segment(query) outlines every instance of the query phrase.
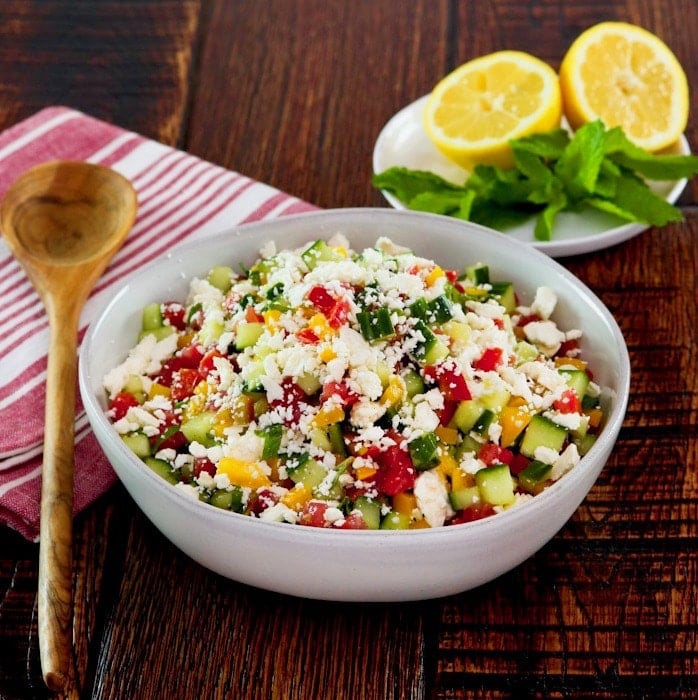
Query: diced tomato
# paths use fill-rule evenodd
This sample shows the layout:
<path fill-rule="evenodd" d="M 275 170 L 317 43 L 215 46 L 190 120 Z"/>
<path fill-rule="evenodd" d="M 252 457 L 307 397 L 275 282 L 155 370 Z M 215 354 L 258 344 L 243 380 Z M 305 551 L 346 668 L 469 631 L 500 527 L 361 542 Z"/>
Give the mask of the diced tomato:
<path fill-rule="evenodd" d="M 331 526 L 325 519 L 325 513 L 329 506 L 328 502 L 310 500 L 305 505 L 302 513 L 298 521 L 300 524 L 313 527 L 319 527 L 323 528 Z"/>
<path fill-rule="evenodd" d="M 472 398 L 471 394 L 464 376 L 452 362 L 446 364 L 432 365 L 425 367 L 423 371 L 425 379 L 429 381 L 438 383 L 439 389 L 447 401 L 459 401 L 468 400 Z"/>
<path fill-rule="evenodd" d="M 256 311 L 252 305 L 248 305 L 245 310 L 245 321 L 251 323 L 260 323 L 264 321 L 264 317 Z"/>
<path fill-rule="evenodd" d="M 578 354 L 579 348 L 579 343 L 578 339 L 570 339 L 562 342 L 556 356 L 565 357 L 570 356 L 574 356 Z"/>
<path fill-rule="evenodd" d="M 312 329 L 306 327 L 296 332 L 295 335 L 301 343 L 308 344 L 316 344 L 319 342 L 319 338 Z"/>
<path fill-rule="evenodd" d="M 180 401 L 191 396 L 196 386 L 201 380 L 201 375 L 197 369 L 183 368 L 173 373 L 170 387 L 172 400 L 176 401 Z"/>
<path fill-rule="evenodd" d="M 204 472 L 208 473 L 210 476 L 214 476 L 216 472 L 216 467 L 211 460 L 206 457 L 198 457 L 194 459 L 193 467 L 192 471 L 194 477 L 198 477 Z"/>
<path fill-rule="evenodd" d="M 513 458 L 510 464 L 509 464 L 512 475 L 516 476 L 522 471 L 530 464 L 530 460 L 523 455 L 519 453 L 514 454 Z"/>
<path fill-rule="evenodd" d="M 522 315 L 519 319 L 517 323 L 517 327 L 523 327 L 532 322 L 540 321 L 541 317 L 536 314 L 531 314 L 527 315 Z"/>
<path fill-rule="evenodd" d="M 496 513 L 492 505 L 485 503 L 477 503 L 458 512 L 449 522 L 448 525 L 453 525 L 471 522 L 488 517 Z"/>
<path fill-rule="evenodd" d="M 445 400 L 443 409 L 436 412 L 439 416 L 440 425 L 447 426 L 451 421 L 454 415 L 458 405 L 458 401 L 452 400 Z"/>
<path fill-rule="evenodd" d="M 445 275 L 448 280 L 451 284 L 454 284 L 457 280 L 459 276 L 459 274 L 456 270 L 452 270 L 448 269 L 444 271 Z"/>
<path fill-rule="evenodd" d="M 289 427 L 298 424 L 301 415 L 305 406 L 307 406 L 306 395 L 302 388 L 295 382 L 291 378 L 287 377 L 282 380 L 281 387 L 283 395 L 280 399 L 275 399 L 270 402 L 273 409 L 283 409 L 281 417 L 284 424 Z"/>
<path fill-rule="evenodd" d="M 274 505 L 279 502 L 279 497 L 275 492 L 270 489 L 262 489 L 251 498 L 248 507 L 248 512 L 258 516 L 263 512 Z"/>
<path fill-rule="evenodd" d="M 164 302 L 162 306 L 162 313 L 164 318 L 171 326 L 180 331 L 184 330 L 186 326 L 185 316 L 186 310 L 184 306 L 180 303 L 175 301 Z"/>
<path fill-rule="evenodd" d="M 188 441 L 184 434 L 177 428 L 171 426 L 159 436 L 155 436 L 151 438 L 151 444 L 159 450 L 170 449 L 178 451 L 187 445 Z"/>
<path fill-rule="evenodd" d="M 348 302 L 344 299 L 337 299 L 328 292 L 326 288 L 321 285 L 315 285 L 309 292 L 307 296 L 317 309 L 323 313 L 327 319 L 329 325 L 333 328 L 339 328 L 346 320 L 348 313 Z"/>
<path fill-rule="evenodd" d="M 344 518 L 342 522 L 338 527 L 338 529 L 351 530 L 358 530 L 369 529 L 361 514 L 357 512 L 358 513 L 351 513 Z"/>
<path fill-rule="evenodd" d="M 215 369 L 214 358 L 225 358 L 225 355 L 216 349 L 212 349 L 203 356 L 199 363 L 198 370 L 204 379 L 209 373 Z"/>
<path fill-rule="evenodd" d="M 129 408 L 140 405 L 137 399 L 133 394 L 126 392 L 121 392 L 114 397 L 109 403 L 109 410 L 114 421 L 119 420 L 125 416 Z"/>
<path fill-rule="evenodd" d="M 500 318 L 496 318 L 492 319 L 493 323 L 497 328 L 501 330 L 504 329 L 504 320 Z"/>
<path fill-rule="evenodd" d="M 323 403 L 334 397 L 338 397 L 341 407 L 347 407 L 354 405 L 359 399 L 359 395 L 350 389 L 346 382 L 329 381 L 324 384 L 320 396 L 320 402 Z"/>
<path fill-rule="evenodd" d="M 328 292 L 326 288 L 321 285 L 314 285 L 308 293 L 307 297 L 318 309 L 324 313 L 328 312 L 335 304 L 336 302 L 335 298 Z"/>
<path fill-rule="evenodd" d="M 574 413 L 581 413 L 582 409 L 581 402 L 576 392 L 572 389 L 566 389 L 558 400 L 554 401 L 553 406 L 556 410 L 563 414 Z"/>
<path fill-rule="evenodd" d="M 192 344 L 181 349 L 179 353 L 180 358 L 185 362 L 184 366 L 191 368 L 197 368 L 204 355 L 204 350 L 202 346 L 198 344 Z"/>
<path fill-rule="evenodd" d="M 485 443 L 480 449 L 478 453 L 478 458 L 484 462 L 487 466 L 491 466 L 495 464 L 504 464 L 511 465 L 515 457 L 514 453 L 508 449 L 499 446 L 493 443 Z"/>
<path fill-rule="evenodd" d="M 494 371 L 502 362 L 503 350 L 497 347 L 486 348 L 482 355 L 473 365 L 475 369 L 483 371 Z"/>
<path fill-rule="evenodd" d="M 415 479 L 415 469 L 408 452 L 397 445 L 392 445 L 374 457 L 380 468 L 374 478 L 373 484 L 379 493 L 391 496 L 414 487 Z"/>

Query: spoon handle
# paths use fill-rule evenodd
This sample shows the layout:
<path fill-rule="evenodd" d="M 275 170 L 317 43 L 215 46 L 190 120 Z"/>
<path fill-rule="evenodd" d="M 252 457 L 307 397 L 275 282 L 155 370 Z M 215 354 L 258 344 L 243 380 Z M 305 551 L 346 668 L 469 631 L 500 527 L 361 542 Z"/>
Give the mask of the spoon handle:
<path fill-rule="evenodd" d="M 48 306 L 50 325 L 50 341 L 47 372 L 45 425 L 41 504 L 38 601 L 38 619 L 41 666 L 46 684 L 53 691 L 63 690 L 67 682 L 72 656 L 72 636 L 73 610 L 72 599 L 73 579 L 72 562 L 73 466 L 77 355 L 77 332 L 79 309 L 61 307 L 59 314 Z"/>

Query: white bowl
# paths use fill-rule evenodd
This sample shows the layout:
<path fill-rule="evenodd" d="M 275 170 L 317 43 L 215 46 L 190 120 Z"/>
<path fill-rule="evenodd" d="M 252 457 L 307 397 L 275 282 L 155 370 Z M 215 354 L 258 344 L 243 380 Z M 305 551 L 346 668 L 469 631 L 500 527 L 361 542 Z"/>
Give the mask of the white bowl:
<path fill-rule="evenodd" d="M 343 601 L 395 601 L 425 599 L 449 595 L 476 587 L 514 568 L 542 547 L 566 523 L 594 484 L 616 441 L 626 409 L 630 374 L 627 350 L 619 328 L 600 300 L 563 267 L 532 247 L 485 228 L 441 216 L 384 209 L 342 209 L 291 216 L 232 229 L 206 241 L 179 248 L 130 278 L 109 302 L 87 332 L 80 353 L 79 378 L 82 399 L 96 437 L 125 487 L 149 519 L 180 549 L 203 566 L 231 579 L 261 588 L 309 598 Z M 295 247 L 340 232 L 347 236 L 355 250 L 371 245 L 383 235 L 449 267 L 460 268 L 478 261 L 487 262 L 494 278 L 514 281 L 522 302 L 527 302 L 542 283 L 556 291 L 559 301 L 555 317 L 563 328 L 580 328 L 584 333 L 582 348 L 598 383 L 610 389 L 608 422 L 592 449 L 573 469 L 544 492 L 520 506 L 476 522 L 433 529 L 402 531 L 339 531 L 260 521 L 195 501 L 149 470 L 123 443 L 105 415 L 104 374 L 124 359 L 140 328 L 142 307 L 150 302 L 185 298 L 190 279 L 218 264 L 252 263 L 265 241 L 274 240 L 279 248 Z"/>

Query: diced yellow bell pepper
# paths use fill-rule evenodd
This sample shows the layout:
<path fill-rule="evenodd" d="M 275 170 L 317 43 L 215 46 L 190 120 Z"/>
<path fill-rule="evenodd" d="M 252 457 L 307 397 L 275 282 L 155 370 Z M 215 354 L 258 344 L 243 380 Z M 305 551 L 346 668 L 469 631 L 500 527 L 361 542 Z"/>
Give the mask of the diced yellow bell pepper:
<path fill-rule="evenodd" d="M 311 317 L 308 322 L 308 326 L 318 338 L 325 340 L 333 335 L 335 331 L 330 325 L 325 315 L 319 312 Z"/>
<path fill-rule="evenodd" d="M 568 357 L 555 357 L 555 367 L 573 367 L 579 370 L 586 370 L 587 366 L 587 363 L 581 359 Z"/>
<path fill-rule="evenodd" d="M 436 427 L 434 432 L 441 441 L 442 442 L 447 445 L 453 445 L 457 444 L 459 437 L 459 433 L 457 429 L 444 426 L 440 425 Z"/>
<path fill-rule="evenodd" d="M 367 466 L 358 467 L 355 471 L 355 475 L 357 479 L 361 481 L 368 478 L 372 477 L 376 473 L 377 469 L 373 467 Z"/>
<path fill-rule="evenodd" d="M 148 400 L 152 399 L 157 396 L 169 397 L 171 393 L 170 388 L 161 384 L 157 382 L 153 382 L 148 392 Z"/>
<path fill-rule="evenodd" d="M 431 527 L 423 517 L 419 519 L 414 521 L 409 525 L 409 529 L 413 530 L 420 529 L 427 529 Z"/>
<path fill-rule="evenodd" d="M 233 457 L 224 457 L 218 462 L 216 474 L 226 474 L 232 484 L 242 487 L 246 487 L 254 489 L 270 485 L 271 481 L 257 462 L 243 460 Z"/>
<path fill-rule="evenodd" d="M 474 476 L 468 472 L 464 472 L 459 466 L 450 473 L 451 488 L 453 491 L 457 491 L 474 486 L 476 482 Z"/>
<path fill-rule="evenodd" d="M 317 427 L 323 427 L 340 422 L 346 417 L 343 408 L 338 405 L 331 405 L 320 409 L 320 410 L 313 420 L 314 425 Z"/>
<path fill-rule="evenodd" d="M 388 384 L 383 393 L 380 399 L 380 403 L 387 406 L 392 407 L 396 406 L 402 402 L 406 396 L 406 388 L 405 381 L 398 375 L 391 375 L 388 381 Z"/>
<path fill-rule="evenodd" d="M 280 502 L 287 507 L 298 511 L 302 510 L 305 505 L 312 497 L 312 489 L 304 484 L 299 483 L 281 497 Z"/>
<path fill-rule="evenodd" d="M 195 394 L 190 398 L 182 412 L 182 418 L 183 422 L 201 413 L 205 409 L 207 397 L 200 394 Z"/>
<path fill-rule="evenodd" d="M 262 315 L 264 320 L 265 327 L 269 332 L 273 334 L 278 330 L 279 326 L 279 322 L 281 315 L 281 311 L 277 309 L 269 309 L 271 310 L 264 311 Z"/>
<path fill-rule="evenodd" d="M 437 280 L 445 275 L 443 269 L 437 265 L 427 274 L 425 278 L 425 282 L 426 286 L 431 287 Z"/>
<path fill-rule="evenodd" d="M 507 405 L 501 411 L 499 420 L 502 430 L 500 438 L 500 443 L 501 447 L 506 448 L 513 444 L 517 438 L 531 420 L 531 414 L 519 407 Z"/>
<path fill-rule="evenodd" d="M 337 357 L 337 353 L 334 350 L 331 345 L 326 345 L 328 346 L 323 347 L 320 353 L 320 360 L 326 363 L 329 362 Z"/>
<path fill-rule="evenodd" d="M 589 417 L 589 427 L 597 428 L 601 423 L 603 419 L 603 410 L 596 408 L 588 410 L 586 413 Z"/>
<path fill-rule="evenodd" d="M 180 335 L 177 340 L 177 345 L 178 349 L 182 349 L 191 345 L 193 341 L 195 336 L 195 332 L 191 332 Z"/>
<path fill-rule="evenodd" d="M 417 508 L 417 500 L 413 493 L 401 492 L 392 497 L 392 506 L 393 510 L 411 518 L 415 509 Z"/>

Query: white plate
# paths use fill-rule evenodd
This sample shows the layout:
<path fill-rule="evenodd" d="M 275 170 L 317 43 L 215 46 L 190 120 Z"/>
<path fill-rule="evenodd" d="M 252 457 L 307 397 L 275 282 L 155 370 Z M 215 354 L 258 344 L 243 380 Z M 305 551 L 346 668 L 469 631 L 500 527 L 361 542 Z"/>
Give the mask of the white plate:
<path fill-rule="evenodd" d="M 394 166 L 431 171 L 455 183 L 463 183 L 469 174 L 441 154 L 427 137 L 422 125 L 422 113 L 428 96 L 424 96 L 401 110 L 389 120 L 380 133 L 375 145 L 373 155 L 373 171 L 379 173 Z M 620 219 L 596 210 L 589 209 L 582 214 L 564 212 L 557 216 L 553 232 L 553 240 L 546 242 L 534 240 L 534 217 L 524 223 L 506 230 L 507 235 L 529 243 L 552 257 L 562 257 L 595 251 L 620 243 L 646 230 L 648 226 L 642 223 L 624 223 Z M 675 181 L 650 182 L 652 189 L 672 204 L 676 201 L 687 183 L 686 179 Z M 672 153 L 684 155 L 690 154 L 690 149 L 687 141 L 683 135 Z M 392 206 L 398 209 L 406 209 L 405 205 L 389 192 L 383 191 L 383 195 Z"/>

